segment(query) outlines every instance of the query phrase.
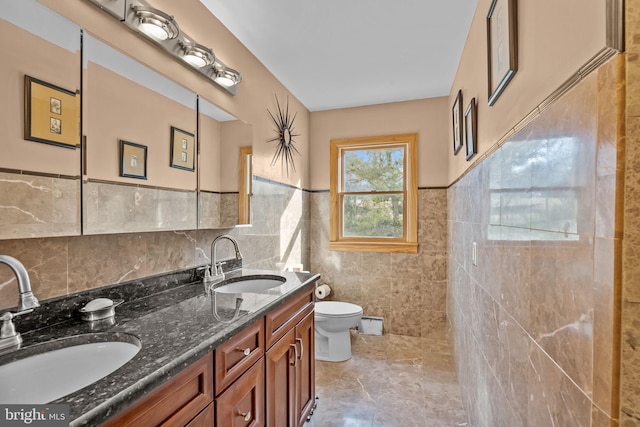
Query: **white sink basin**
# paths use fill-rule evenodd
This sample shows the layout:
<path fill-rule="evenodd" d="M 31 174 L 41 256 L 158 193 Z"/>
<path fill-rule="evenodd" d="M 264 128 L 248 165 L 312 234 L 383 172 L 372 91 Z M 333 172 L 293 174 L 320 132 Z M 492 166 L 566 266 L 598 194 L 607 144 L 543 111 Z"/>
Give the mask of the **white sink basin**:
<path fill-rule="evenodd" d="M 223 285 L 213 289 L 214 292 L 231 294 L 240 293 L 260 293 L 279 286 L 283 284 L 286 280 L 285 278 L 278 276 L 247 276 L 235 279 L 231 279 Z"/>
<path fill-rule="evenodd" d="M 27 354 L 36 353 L 0 366 L 0 404 L 41 404 L 48 403 L 85 387 L 112 373 L 133 358 L 140 351 L 140 343 L 138 339 L 129 335 L 126 341 L 86 342 L 92 339 L 77 337 L 50 342 L 19 350 Z"/>

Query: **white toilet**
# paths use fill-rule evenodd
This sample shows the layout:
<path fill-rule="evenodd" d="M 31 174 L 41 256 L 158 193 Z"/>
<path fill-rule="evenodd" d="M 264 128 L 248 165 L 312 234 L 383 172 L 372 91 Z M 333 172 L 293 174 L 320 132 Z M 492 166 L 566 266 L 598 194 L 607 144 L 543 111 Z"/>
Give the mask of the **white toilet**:
<path fill-rule="evenodd" d="M 332 301 L 323 301 L 315 303 L 315 357 L 317 360 L 337 362 L 347 360 L 351 358 L 351 345 L 349 329 L 355 327 L 361 318 L 363 313 L 362 307 L 352 303 Z"/>

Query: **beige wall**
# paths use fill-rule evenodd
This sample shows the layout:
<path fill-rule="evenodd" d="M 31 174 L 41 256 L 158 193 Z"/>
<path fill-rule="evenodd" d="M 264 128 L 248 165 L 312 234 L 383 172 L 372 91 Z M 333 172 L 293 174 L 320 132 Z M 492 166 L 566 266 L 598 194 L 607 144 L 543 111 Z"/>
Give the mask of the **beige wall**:
<path fill-rule="evenodd" d="M 329 172 L 329 148 L 331 139 L 366 136 L 373 136 L 417 132 L 419 140 L 418 183 L 419 187 L 433 187 L 446 186 L 448 175 L 446 159 L 449 141 L 446 136 L 449 128 L 446 97 L 436 98 L 317 112 L 311 113 L 311 131 L 310 138 L 312 142 L 310 155 L 311 161 L 311 190 L 328 190 L 330 177 Z"/>
<path fill-rule="evenodd" d="M 31 141 L 24 140 L 24 74 L 74 92 L 80 89 L 80 52 L 72 52 L 40 38 L 3 20 L 0 20 L 0 37 L 3 41 L 0 45 L 0 55 L 3 59 L 0 69 L 0 80 L 3 84 L 2 89 L 2 101 L 0 105 L 0 121 L 2 128 L 0 167 L 21 170 L 76 176 L 80 176 L 80 150 L 74 150 Z M 24 55 L 23 52 L 38 52 L 38 55 Z"/>
<path fill-rule="evenodd" d="M 220 159 L 221 153 L 221 123 L 214 119 L 204 114 L 200 114 L 199 118 L 200 160 L 199 171 L 200 179 L 199 186 L 201 190 L 219 192 L 221 189 L 221 173 L 220 169 L 221 163 Z"/>
<path fill-rule="evenodd" d="M 100 66 L 89 62 L 86 73 L 84 116 L 85 124 L 87 169 L 86 174 L 88 178 L 133 183 L 195 191 L 197 184 L 196 172 L 171 167 L 171 127 L 173 126 L 195 135 L 196 128 L 195 93 L 193 97 L 193 108 L 189 108 L 175 101 Z M 147 146 L 147 180 L 142 181 L 138 179 L 119 176 L 120 158 L 120 146 L 119 139 Z"/>
<path fill-rule="evenodd" d="M 221 123 L 221 152 L 225 160 L 220 162 L 221 180 L 221 191 L 226 192 L 239 192 L 239 151 L 241 146 L 251 146 L 253 136 L 252 131 L 252 127 L 241 121 L 237 120 Z"/>
<path fill-rule="evenodd" d="M 309 157 L 308 141 L 309 127 L 309 112 L 198 0 L 183 0 L 178 4 L 171 0 L 155 0 L 150 2 L 153 6 L 174 16 L 183 30 L 201 44 L 211 47 L 219 58 L 231 67 L 240 71 L 243 79 L 235 96 L 231 96 L 225 91 L 215 86 L 200 75 L 190 70 L 178 60 L 169 60 L 166 53 L 135 34 L 109 15 L 84 0 L 69 0 L 62 2 L 54 0 L 41 0 L 40 2 L 78 24 L 97 38 L 113 46 L 210 101 L 253 127 L 254 157 L 254 171 L 258 176 L 307 188 L 308 184 L 308 169 L 307 164 Z M 296 146 L 302 155 L 297 162 L 297 171 L 287 175 L 278 167 L 271 167 L 270 163 L 273 155 L 273 145 L 264 143 L 273 137 L 273 125 L 266 110 L 275 108 L 274 94 L 278 96 L 281 102 L 288 97 L 291 111 L 298 114 L 295 123 L 296 132 L 302 135 L 296 139 Z"/>
<path fill-rule="evenodd" d="M 477 8 L 449 96 L 449 114 L 458 90 L 463 90 L 463 111 L 474 96 L 478 106 L 478 153 L 484 153 L 506 134 L 521 120 L 537 107 L 540 103 L 601 50 L 606 45 L 605 32 L 605 9 L 607 0 L 567 0 L 559 2 L 555 0 L 518 1 L 518 70 L 513 79 L 493 106 L 488 107 L 487 70 L 486 17 L 492 0 L 479 0 Z M 464 149 L 455 156 L 450 148 L 449 153 L 449 183 L 454 182 L 471 164 L 465 160 Z M 452 132 L 448 132 L 448 148 L 452 146 Z"/>

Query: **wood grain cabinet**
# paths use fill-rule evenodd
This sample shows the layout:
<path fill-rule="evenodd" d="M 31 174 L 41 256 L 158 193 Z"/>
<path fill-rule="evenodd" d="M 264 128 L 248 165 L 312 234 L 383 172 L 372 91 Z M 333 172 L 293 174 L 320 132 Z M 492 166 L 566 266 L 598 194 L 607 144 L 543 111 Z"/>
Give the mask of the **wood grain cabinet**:
<path fill-rule="evenodd" d="M 215 350 L 152 391 L 146 396 L 105 422 L 102 427 L 129 426 L 246 427 L 301 427 L 315 406 L 314 307 L 313 282 L 290 300 L 272 310 L 249 326 L 218 346 Z"/>
<path fill-rule="evenodd" d="M 265 356 L 266 372 L 266 427 L 302 426 L 313 409 L 315 402 L 314 316 L 313 311 L 313 294 L 305 292 L 294 300 L 274 310 L 266 315 L 267 335 L 266 342 L 270 343 L 270 335 L 280 337 L 267 351 Z M 289 316 L 282 314 L 286 312 Z"/>
<path fill-rule="evenodd" d="M 216 426 L 221 427 L 260 427 L 264 426 L 265 401 L 264 396 L 265 391 L 264 360 L 260 359 L 219 396 L 215 399 L 216 407 Z"/>
<path fill-rule="evenodd" d="M 148 426 L 182 426 L 189 425 L 195 427 L 205 426 L 206 419 L 213 419 L 213 414 L 205 411 L 213 411 L 213 357 L 210 353 L 179 373 L 171 379 L 152 391 L 148 395 L 106 421 L 102 426 L 106 427 L 127 426 L 137 427 Z"/>

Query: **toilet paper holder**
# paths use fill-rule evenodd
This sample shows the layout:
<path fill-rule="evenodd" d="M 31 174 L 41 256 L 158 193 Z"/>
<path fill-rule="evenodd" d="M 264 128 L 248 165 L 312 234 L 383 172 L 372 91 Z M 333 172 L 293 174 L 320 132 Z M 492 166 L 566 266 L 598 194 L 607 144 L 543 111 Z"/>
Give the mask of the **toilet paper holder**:
<path fill-rule="evenodd" d="M 320 299 L 320 300 L 324 299 L 330 295 L 331 293 L 331 288 L 326 284 L 319 284 L 316 286 L 315 293 L 316 299 Z"/>

